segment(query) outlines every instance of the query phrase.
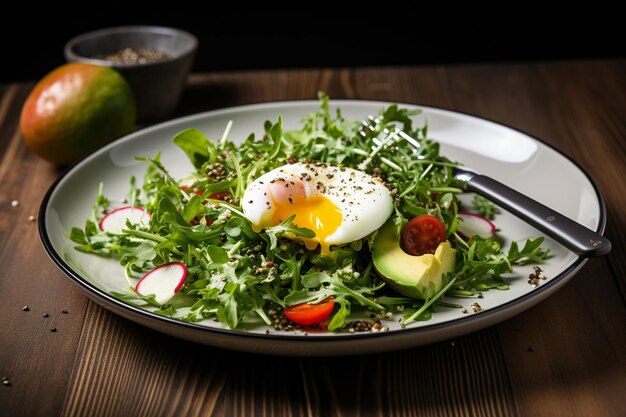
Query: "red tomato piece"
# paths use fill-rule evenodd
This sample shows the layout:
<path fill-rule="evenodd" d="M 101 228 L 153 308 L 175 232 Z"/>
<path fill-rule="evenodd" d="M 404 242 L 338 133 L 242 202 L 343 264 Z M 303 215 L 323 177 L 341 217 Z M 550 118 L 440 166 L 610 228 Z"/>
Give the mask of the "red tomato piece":
<path fill-rule="evenodd" d="M 297 324 L 305 326 L 318 323 L 329 317 L 333 310 L 334 306 L 334 297 L 331 296 L 317 304 L 312 304 L 304 303 L 290 306 L 284 309 L 284 314 L 288 319 Z"/>
<path fill-rule="evenodd" d="M 439 244 L 445 241 L 445 225 L 435 216 L 425 214 L 416 217 L 409 221 L 405 226 L 402 232 L 401 239 L 403 250 L 410 255 L 419 256 L 426 254 L 434 254 Z"/>
<path fill-rule="evenodd" d="M 211 199 L 220 200 L 225 201 L 233 197 L 232 196 L 229 192 L 217 192 L 209 195 L 208 198 Z"/>

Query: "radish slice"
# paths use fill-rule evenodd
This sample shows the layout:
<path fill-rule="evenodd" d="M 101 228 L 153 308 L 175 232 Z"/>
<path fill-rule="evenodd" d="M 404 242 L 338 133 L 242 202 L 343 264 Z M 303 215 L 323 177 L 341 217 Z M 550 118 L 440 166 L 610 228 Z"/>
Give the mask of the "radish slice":
<path fill-rule="evenodd" d="M 103 217 L 99 225 L 101 230 L 107 232 L 118 234 L 122 233 L 122 231 L 126 226 L 126 221 L 128 220 L 133 224 L 138 224 L 144 227 L 148 226 L 151 215 L 147 211 L 140 207 L 125 206 L 112 211 Z"/>
<path fill-rule="evenodd" d="M 496 229 L 495 225 L 489 220 L 477 214 L 465 212 L 458 212 L 458 217 L 463 220 L 458 227 L 459 232 L 467 237 L 478 236 L 482 238 L 489 238 L 495 233 Z"/>
<path fill-rule="evenodd" d="M 188 271 L 185 265 L 179 262 L 174 262 L 159 266 L 146 274 L 136 285 L 135 291 L 142 296 L 154 295 L 156 301 L 160 304 L 164 304 L 168 301 L 179 291 L 186 279 Z"/>

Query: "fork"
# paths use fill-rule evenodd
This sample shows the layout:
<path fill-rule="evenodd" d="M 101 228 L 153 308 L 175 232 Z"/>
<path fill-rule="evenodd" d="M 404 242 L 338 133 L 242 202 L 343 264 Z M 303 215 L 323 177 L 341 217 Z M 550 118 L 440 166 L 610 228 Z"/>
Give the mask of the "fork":
<path fill-rule="evenodd" d="M 463 184 L 465 189 L 476 193 L 484 197 L 510 212 L 539 230 L 579 256 L 587 258 L 603 256 L 609 253 L 611 249 L 611 242 L 605 237 L 593 231 L 540 203 L 492 178 L 461 167 L 454 167 L 453 172 L 454 177 Z M 421 148 L 420 142 L 398 128 L 391 130 L 385 129 L 373 138 L 374 144 L 371 154 L 357 167 L 363 171 L 381 149 L 404 140 L 413 146 L 418 156 Z M 371 115 L 362 122 L 363 126 L 359 134 L 365 138 L 376 133 L 377 129 L 381 122 L 380 118 Z"/>

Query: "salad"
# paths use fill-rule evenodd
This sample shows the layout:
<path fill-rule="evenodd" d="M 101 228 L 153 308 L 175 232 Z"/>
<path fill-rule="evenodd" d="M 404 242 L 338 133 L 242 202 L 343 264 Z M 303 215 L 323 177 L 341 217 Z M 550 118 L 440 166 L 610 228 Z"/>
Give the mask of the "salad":
<path fill-rule="evenodd" d="M 505 253 L 491 222 L 499 210 L 490 202 L 475 196 L 470 207 L 461 207 L 458 196 L 464 192 L 463 185 L 452 176 L 456 164 L 440 154 L 438 143 L 428 138 L 428 125 L 414 127 L 412 117 L 420 113 L 393 105 L 381 109 L 376 124 L 365 129 L 360 121 L 344 120 L 339 109 L 334 114 L 329 110 L 328 96 L 320 92 L 320 110 L 304 118 L 299 130 L 283 131 L 281 116 L 274 123 L 267 121 L 261 138 L 251 134 L 238 144 L 229 138 L 230 122 L 221 138 L 214 143 L 194 128 L 179 133 L 172 140 L 187 156 L 195 168 L 186 178 L 174 179 L 160 160 L 160 154 L 135 158 L 147 164 L 143 182 L 130 177 L 128 195 L 122 205 L 114 205 L 105 195 L 105 184 L 101 184 L 93 210 L 83 228 L 72 227 L 69 236 L 78 251 L 120 260 L 130 286 L 111 293 L 116 298 L 138 305 L 152 305 L 156 313 L 191 322 L 213 319 L 231 328 L 270 325 L 282 330 L 317 328 L 333 332 L 387 329 L 384 323 L 400 311 L 402 326 L 429 319 L 438 309 L 463 307 L 453 302 L 455 297 L 479 298 L 487 290 L 506 290 L 510 286 L 504 276 L 516 264 L 542 264 L 549 253 L 541 247 L 544 238 L 528 239 L 522 246 L 513 241 Z M 397 128 L 416 140 L 413 145 L 398 140 L 383 143 L 385 131 Z"/>

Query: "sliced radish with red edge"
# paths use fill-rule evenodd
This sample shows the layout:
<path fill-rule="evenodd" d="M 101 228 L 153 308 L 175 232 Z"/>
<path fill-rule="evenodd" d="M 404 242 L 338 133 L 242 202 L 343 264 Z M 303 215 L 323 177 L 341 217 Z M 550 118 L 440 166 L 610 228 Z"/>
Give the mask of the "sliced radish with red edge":
<path fill-rule="evenodd" d="M 465 212 L 458 212 L 457 216 L 463 220 L 458 227 L 458 231 L 463 235 L 467 237 L 478 236 L 482 238 L 489 238 L 495 233 L 496 229 L 495 225 L 491 221 L 484 217 L 473 213 Z"/>
<path fill-rule="evenodd" d="M 122 233 L 122 230 L 126 228 L 126 221 L 146 227 L 149 225 L 149 221 L 151 217 L 150 213 L 143 208 L 139 207 L 125 206 L 112 211 L 104 216 L 100 222 L 99 226 L 102 231 L 118 234 Z"/>
<path fill-rule="evenodd" d="M 162 265 L 148 272 L 136 285 L 135 290 L 138 294 L 145 296 L 154 295 L 156 301 L 160 304 L 164 304 L 168 301 L 179 291 L 186 279 L 188 271 L 185 265 L 179 262 L 174 262 Z"/>

